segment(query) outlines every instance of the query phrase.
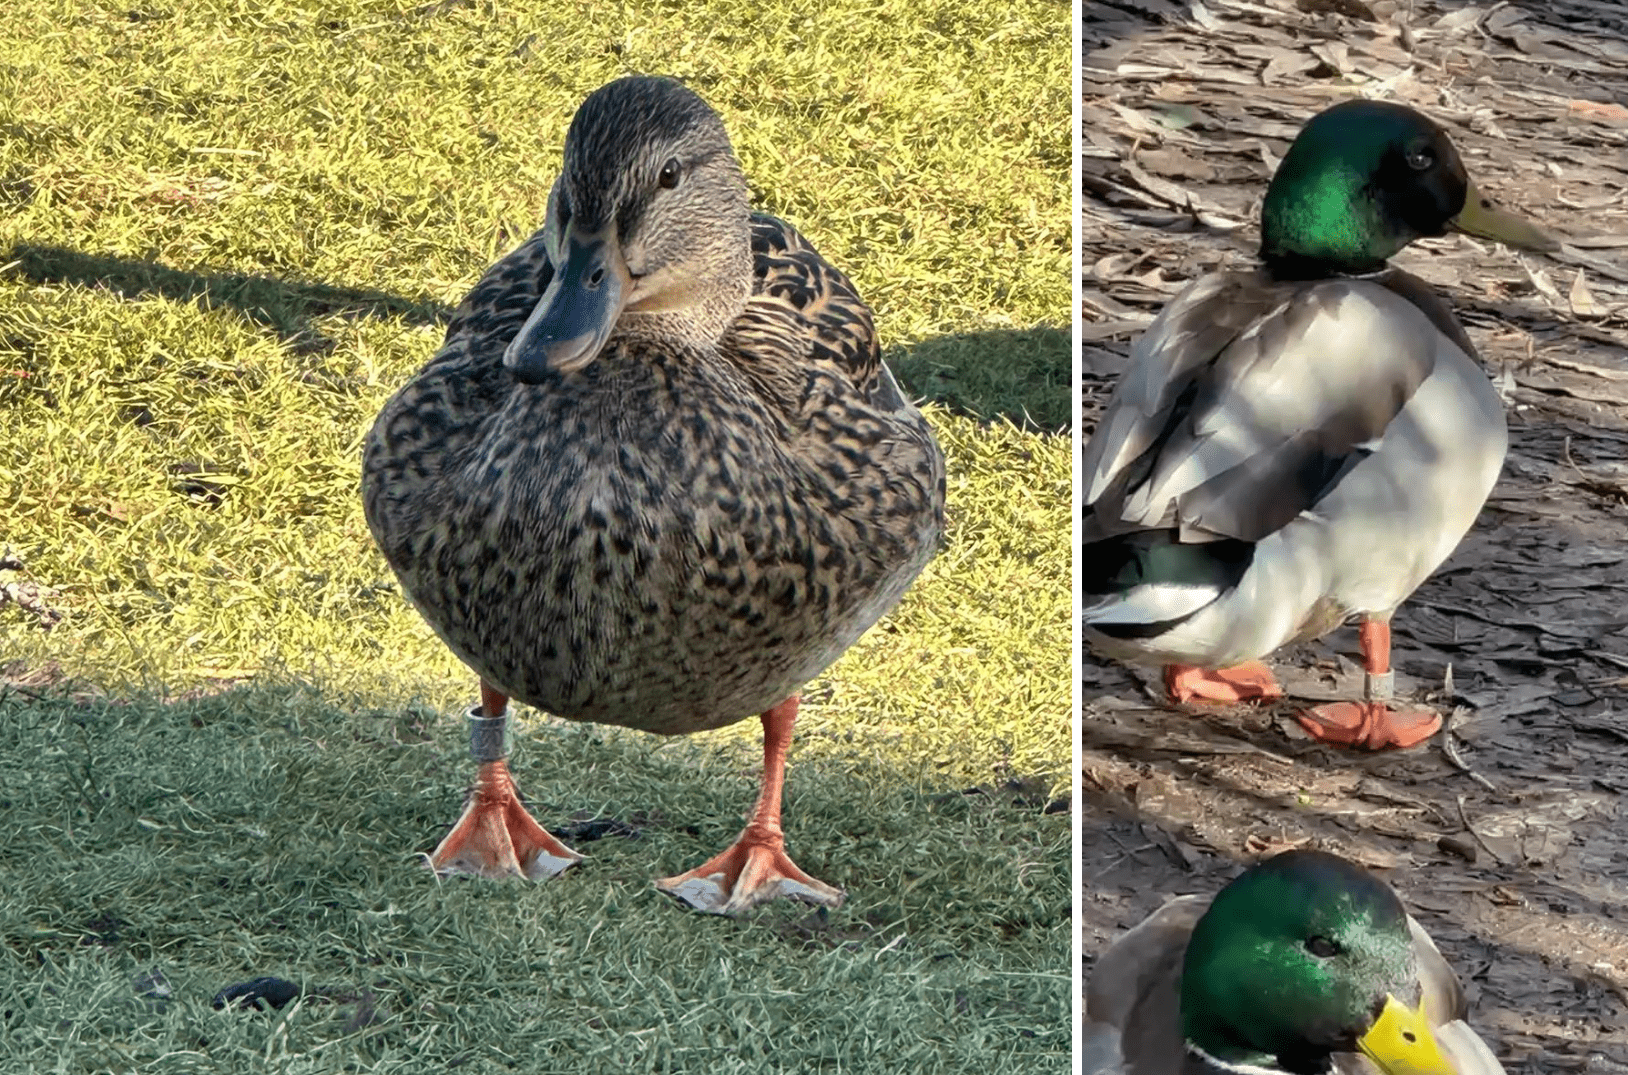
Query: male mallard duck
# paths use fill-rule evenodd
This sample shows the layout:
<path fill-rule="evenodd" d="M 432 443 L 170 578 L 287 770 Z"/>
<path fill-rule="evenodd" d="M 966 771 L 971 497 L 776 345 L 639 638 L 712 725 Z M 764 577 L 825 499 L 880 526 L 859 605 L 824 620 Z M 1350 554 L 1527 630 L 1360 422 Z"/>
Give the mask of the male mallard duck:
<path fill-rule="evenodd" d="M 1481 1039 L 1463 1021 L 1468 1005 L 1457 978 L 1423 928 L 1404 909 L 1396 893 L 1365 870 L 1333 854 L 1301 850 L 1282 853 L 1247 870 L 1210 901 L 1196 895 L 1174 898 L 1104 952 L 1093 967 L 1087 989 L 1083 1050 L 1085 1075 L 1214 1075 L 1225 1072 L 1309 1075 L 1503 1075 L 1504 1070 Z"/>
<path fill-rule="evenodd" d="M 1282 693 L 1261 659 L 1286 643 L 1318 637 L 1357 614 L 1367 674 L 1366 701 L 1323 705 L 1299 717 L 1318 739 L 1373 749 L 1417 744 L 1440 727 L 1436 714 L 1390 710 L 1390 616 L 1455 548 L 1479 512 L 1498 477 L 1508 442 L 1504 411 L 1471 343 L 1447 307 L 1423 281 L 1385 262 L 1412 240 L 1455 230 L 1530 248 L 1554 248 L 1546 233 L 1492 206 L 1472 185 L 1453 146 L 1435 122 L 1398 104 L 1356 99 L 1330 108 L 1307 122 L 1278 168 L 1264 198 L 1259 269 L 1209 274 L 1191 283 L 1161 312 L 1138 342 L 1082 459 L 1084 624 L 1092 646 L 1110 657 L 1164 663 L 1170 696 L 1232 702 Z"/>
<path fill-rule="evenodd" d="M 749 212 L 747 185 L 719 116 L 694 93 L 670 79 L 620 78 L 588 96 L 571 122 L 544 229 L 490 269 L 453 315 L 441 351 L 385 405 L 365 444 L 363 498 L 371 531 L 411 600 L 454 653 L 481 677 L 481 705 L 469 711 L 479 781 L 461 820 L 431 857 L 437 870 L 550 877 L 581 857 L 542 829 L 521 806 L 503 757 L 504 712 L 511 697 L 561 717 L 675 734 L 711 729 L 760 713 L 765 733 L 763 792 L 740 839 L 706 864 L 657 885 L 700 909 L 732 914 L 779 894 L 835 906 L 843 893 L 802 873 L 785 853 L 779 820 L 784 761 L 797 711 L 797 692 L 892 607 L 935 552 L 943 533 L 944 461 L 924 420 L 882 364 L 870 313 L 849 282 L 785 222 Z"/>

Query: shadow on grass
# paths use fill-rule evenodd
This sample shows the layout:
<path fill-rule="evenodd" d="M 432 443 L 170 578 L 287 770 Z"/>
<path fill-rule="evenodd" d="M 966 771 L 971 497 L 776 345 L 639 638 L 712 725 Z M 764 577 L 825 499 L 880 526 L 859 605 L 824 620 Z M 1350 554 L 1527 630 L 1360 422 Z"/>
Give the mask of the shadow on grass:
<path fill-rule="evenodd" d="M 199 301 L 207 309 L 229 308 L 288 339 L 309 334 L 312 319 L 335 314 L 351 317 L 399 317 L 414 325 L 444 324 L 452 309 L 427 297 L 410 298 L 379 291 L 282 280 L 268 275 L 179 270 L 148 260 L 90 254 L 59 247 L 22 243 L 0 255 L 5 273 L 34 283 L 73 284 L 109 291 L 124 298 L 157 296 L 183 302 Z M 1015 424 L 1052 432 L 1065 429 L 1072 419 L 1069 394 L 1070 336 L 1069 329 L 1043 326 L 1031 329 L 987 331 L 945 335 L 890 349 L 885 358 L 909 393 L 982 420 L 1004 415 Z"/>
<path fill-rule="evenodd" d="M 206 309 L 232 308 L 254 322 L 289 337 L 305 332 L 313 318 L 334 314 L 356 317 L 400 317 L 415 325 L 442 323 L 450 316 L 451 309 L 429 298 L 410 299 L 374 290 L 343 288 L 321 284 L 293 282 L 258 274 L 200 272 L 174 269 L 152 261 L 89 254 L 64 248 L 23 243 L 0 255 L 6 273 L 36 283 L 74 284 L 110 291 L 124 298 L 158 296 L 178 301 L 200 301 Z"/>
<path fill-rule="evenodd" d="M 203 1038 L 228 1070 L 253 1070 L 266 1047 L 266 1019 L 212 1012 L 208 999 L 230 984 L 269 975 L 303 986 L 307 1002 L 280 1017 L 298 1025 L 294 1048 L 344 1068 L 379 1069 L 374 1047 L 414 1050 L 412 1070 L 449 1070 L 468 1061 L 472 1042 L 501 1041 L 507 1055 L 588 1057 L 524 1071 L 680 1070 L 663 1057 L 729 1055 L 728 1071 L 938 1070 L 1010 1075 L 1065 1071 L 1070 1048 L 1068 815 L 1044 816 L 1035 788 L 917 789 L 911 772 L 798 757 L 788 779 L 788 840 L 803 866 L 848 888 L 850 903 L 832 912 L 776 900 L 735 923 L 687 913 L 653 888 L 650 879 L 697 863 L 732 840 L 756 789 L 735 748 L 693 740 L 663 741 L 586 726 L 543 724 L 514 737 L 514 769 L 540 822 L 571 834 L 588 859 L 547 885 L 431 879 L 420 856 L 456 817 L 471 773 L 461 720 L 416 704 L 375 703 L 302 685 L 246 686 L 183 700 L 93 698 L 49 691 L 0 691 L 0 768 L 35 777 L 5 793 L 8 823 L 0 832 L 0 862 L 34 862 L 0 898 L 0 994 L 9 997 L 0 1069 L 93 1068 L 110 1041 L 127 1045 L 130 1066 L 154 1065 Z M 772 1055 L 761 1046 L 764 1025 L 775 1028 Z M 466 1070 L 506 1070 L 496 1060 Z"/>
<path fill-rule="evenodd" d="M 1067 327 L 1040 326 L 1022 330 L 993 330 L 943 335 L 888 350 L 884 357 L 909 395 L 944 405 L 954 411 L 985 421 L 1003 415 L 1016 425 L 1053 433 L 1068 429 L 1073 418 L 1070 393 L 1071 333 Z"/>

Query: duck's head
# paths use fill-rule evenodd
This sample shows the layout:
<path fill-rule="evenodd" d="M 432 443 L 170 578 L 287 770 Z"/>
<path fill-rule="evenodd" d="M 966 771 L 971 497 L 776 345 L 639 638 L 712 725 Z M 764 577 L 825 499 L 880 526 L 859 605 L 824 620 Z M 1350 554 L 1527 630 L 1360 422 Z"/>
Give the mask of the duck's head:
<path fill-rule="evenodd" d="M 548 200 L 545 241 L 553 271 L 533 312 L 505 351 L 504 365 L 522 381 L 536 382 L 552 371 L 571 372 L 592 363 L 614 334 L 635 334 L 694 344 L 715 342 L 742 309 L 752 287 L 748 190 L 720 117 L 696 94 L 672 79 L 627 76 L 594 91 L 578 109 L 567 131 L 563 167 Z"/>
<path fill-rule="evenodd" d="M 1512 214 L 1494 208 L 1469 179 L 1457 151 L 1439 125 L 1413 109 L 1390 102 L 1351 99 L 1317 114 L 1302 128 L 1271 180 L 1262 210 L 1262 260 L 1282 279 L 1373 272 L 1412 240 L 1454 230 L 1529 249 L 1552 250 L 1559 244 L 1544 231 Z"/>
<path fill-rule="evenodd" d="M 1181 987 L 1181 1017 L 1187 1043 L 1224 1064 L 1311 1075 L 1330 1072 L 1332 1053 L 1364 1053 L 1388 1075 L 1453 1075 L 1454 1070 L 1440 1051 L 1422 1007 L 1421 988 L 1406 914 L 1395 892 L 1363 869 L 1335 856 L 1315 851 L 1290 851 L 1254 866 L 1220 892 L 1195 928 L 1185 954 Z"/>

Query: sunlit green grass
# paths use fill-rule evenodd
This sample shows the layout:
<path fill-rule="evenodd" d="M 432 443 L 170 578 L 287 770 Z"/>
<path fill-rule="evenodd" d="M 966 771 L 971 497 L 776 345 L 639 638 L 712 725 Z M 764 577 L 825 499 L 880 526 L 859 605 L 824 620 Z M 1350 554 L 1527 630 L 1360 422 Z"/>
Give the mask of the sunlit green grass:
<path fill-rule="evenodd" d="M 662 1070 L 834 1070 L 1060 1070 L 1067 1050 L 1067 818 L 1037 812 L 1068 772 L 1068 441 L 1069 195 L 1068 4 L 913 3 L 574 5 L 283 3 L 108 6 L 23 0 L 0 10 L 0 541 L 28 565 L 0 582 L 38 584 L 60 623 L 0 599 L 0 663 L 14 678 L 67 684 L 0 700 L 0 767 L 24 776 L 6 798 L 0 865 L 0 1070 L 439 1070 L 460 1057 L 477 1070 Z M 470 773 L 456 716 L 474 683 L 405 603 L 367 535 L 357 495 L 360 439 L 384 398 L 437 348 L 446 309 L 539 220 L 571 110 L 597 84 L 633 71 L 683 76 L 724 113 L 760 207 L 787 217 L 852 278 L 875 309 L 889 360 L 928 409 L 950 460 L 950 541 L 899 609 L 810 688 L 793 753 L 786 821 L 794 856 L 852 894 L 847 907 L 807 930 L 787 908 L 735 925 L 683 914 L 648 890 L 648 878 L 693 864 L 727 843 L 753 795 L 756 723 L 678 743 L 524 718 L 515 770 L 546 825 L 582 813 L 647 818 L 642 839 L 594 841 L 588 866 L 549 886 L 434 885 L 414 860 L 451 822 Z M 389 1018 L 347 1030 L 355 1003 L 311 1000 L 291 1015 L 232 1019 L 206 1010 L 214 989 L 262 973 L 379 996 Z M 177 993 L 162 1013 L 139 1007 L 130 976 L 160 965 Z M 1013 777 L 1041 778 L 1020 807 L 956 794 Z M 162 700 L 245 681 L 220 697 Z"/>

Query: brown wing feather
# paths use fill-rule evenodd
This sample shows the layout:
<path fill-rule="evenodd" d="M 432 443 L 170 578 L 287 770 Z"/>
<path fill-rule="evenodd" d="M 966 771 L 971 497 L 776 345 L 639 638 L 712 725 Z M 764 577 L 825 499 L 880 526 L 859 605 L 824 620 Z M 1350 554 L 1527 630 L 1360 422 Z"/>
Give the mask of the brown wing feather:
<path fill-rule="evenodd" d="M 370 520 L 396 519 L 376 528 L 375 533 L 405 535 L 417 530 L 409 519 L 418 509 L 421 489 L 464 465 L 466 451 L 480 444 L 485 425 L 514 389 L 514 379 L 501 365 L 504 349 L 535 307 L 554 272 L 545 252 L 542 230 L 490 267 L 457 307 L 449 321 L 441 350 L 388 403 L 364 444 L 364 473 L 380 475 L 363 483 L 364 506 Z"/>
<path fill-rule="evenodd" d="M 1420 309 L 1442 333 L 1450 338 L 1464 353 L 1477 361 L 1481 361 L 1477 350 L 1452 312 L 1451 308 L 1424 280 L 1400 269 L 1393 268 L 1378 276 L 1376 281 Z"/>
<path fill-rule="evenodd" d="M 804 417 L 822 402 L 814 387 L 822 374 L 837 376 L 866 395 L 871 404 L 892 410 L 890 395 L 897 396 L 897 388 L 883 366 L 871 312 L 847 277 L 828 262 L 789 224 L 761 213 L 752 215 L 751 240 L 754 259 L 754 294 L 722 343 L 724 352 L 734 359 L 767 398 L 779 404 L 792 418 Z"/>

